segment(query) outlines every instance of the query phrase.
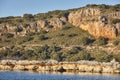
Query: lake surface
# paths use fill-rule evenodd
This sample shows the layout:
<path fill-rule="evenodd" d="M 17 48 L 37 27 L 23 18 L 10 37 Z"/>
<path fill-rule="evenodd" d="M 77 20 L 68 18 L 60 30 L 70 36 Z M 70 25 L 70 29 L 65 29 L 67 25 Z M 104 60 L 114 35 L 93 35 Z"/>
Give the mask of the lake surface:
<path fill-rule="evenodd" d="M 120 75 L 116 75 L 108 74 L 110 75 L 106 74 L 92 74 L 80 73 L 76 74 L 62 73 L 56 73 L 58 74 L 54 73 L 41 73 L 27 72 L 13 72 L 7 71 L 9 72 L 0 72 L 0 80 L 120 80 Z"/>

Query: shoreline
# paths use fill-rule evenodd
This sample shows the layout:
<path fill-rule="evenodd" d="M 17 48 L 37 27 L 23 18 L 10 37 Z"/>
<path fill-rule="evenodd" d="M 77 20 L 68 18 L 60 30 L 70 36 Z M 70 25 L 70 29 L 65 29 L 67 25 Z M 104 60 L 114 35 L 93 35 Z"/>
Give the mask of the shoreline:
<path fill-rule="evenodd" d="M 58 62 L 53 60 L 45 61 L 38 61 L 34 60 L 30 61 L 26 60 L 0 60 L 0 70 L 5 71 L 5 70 L 10 71 L 28 71 L 43 72 L 47 71 L 50 72 L 72 72 L 77 73 L 81 72 L 90 73 L 107 73 L 120 74 L 120 63 L 118 62 L 104 62 L 90 61 L 86 61 L 70 62 Z"/>

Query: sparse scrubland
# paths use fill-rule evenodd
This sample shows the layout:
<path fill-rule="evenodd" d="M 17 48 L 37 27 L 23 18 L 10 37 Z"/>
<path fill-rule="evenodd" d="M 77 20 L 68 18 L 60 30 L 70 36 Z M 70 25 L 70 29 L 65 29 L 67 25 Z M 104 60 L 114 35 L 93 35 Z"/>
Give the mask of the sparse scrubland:
<path fill-rule="evenodd" d="M 104 5 L 88 5 L 84 7 L 76 9 L 65 10 L 61 10 L 51 11 L 47 13 L 41 13 L 33 15 L 31 14 L 24 14 L 23 17 L 19 16 L 12 16 L 1 18 L 0 19 L 0 58 L 1 60 L 5 59 L 26 60 L 49 60 L 66 61 L 71 62 L 83 60 L 95 61 L 104 62 L 109 62 L 114 59 L 119 62 L 120 62 L 120 32 L 120 4 L 112 6 L 106 5 L 102 4 Z M 82 12 L 81 10 L 83 10 L 83 14 Z M 99 29 L 98 31 L 98 27 L 100 27 Z"/>

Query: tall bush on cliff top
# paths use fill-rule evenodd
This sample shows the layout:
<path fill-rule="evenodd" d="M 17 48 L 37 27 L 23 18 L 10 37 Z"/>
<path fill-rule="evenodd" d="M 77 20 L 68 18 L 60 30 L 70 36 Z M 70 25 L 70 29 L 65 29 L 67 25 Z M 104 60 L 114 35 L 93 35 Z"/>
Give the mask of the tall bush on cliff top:
<path fill-rule="evenodd" d="M 27 21 L 33 21 L 34 20 L 34 16 L 31 14 L 24 14 L 23 17 L 24 20 Z"/>

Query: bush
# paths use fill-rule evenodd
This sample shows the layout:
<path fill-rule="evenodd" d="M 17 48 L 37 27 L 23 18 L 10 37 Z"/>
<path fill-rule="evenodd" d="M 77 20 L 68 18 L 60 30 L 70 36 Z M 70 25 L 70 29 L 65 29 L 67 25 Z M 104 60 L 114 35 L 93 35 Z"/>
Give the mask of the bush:
<path fill-rule="evenodd" d="M 106 45 L 107 44 L 107 40 L 109 40 L 103 37 L 99 37 L 97 40 L 97 43 L 100 47 L 102 45 Z"/>
<path fill-rule="evenodd" d="M 25 36 L 24 38 L 23 36 L 23 41 L 25 42 L 33 40 L 33 37 L 29 36 Z"/>
<path fill-rule="evenodd" d="M 96 53 L 94 53 L 94 56 L 92 57 L 94 57 L 96 61 L 103 62 L 108 62 L 112 60 L 113 58 L 113 56 L 104 51 L 100 51 Z"/>
<path fill-rule="evenodd" d="M 65 36 L 65 34 L 61 33 L 60 33 L 56 36 Z"/>
<path fill-rule="evenodd" d="M 83 52 L 79 52 L 78 55 L 78 59 L 81 60 L 91 60 L 92 58 L 90 54 L 91 53 L 89 53 L 85 51 L 81 51 Z"/>
<path fill-rule="evenodd" d="M 120 19 L 114 19 L 113 21 L 112 19 L 112 24 L 120 23 Z"/>
<path fill-rule="evenodd" d="M 63 30 L 67 30 L 71 28 L 72 27 L 66 26 L 61 29 Z"/>
<path fill-rule="evenodd" d="M 113 54 L 114 59 L 119 62 L 120 62 L 120 54 Z"/>
<path fill-rule="evenodd" d="M 23 31 L 23 28 L 21 27 L 16 27 L 14 30 L 16 33 L 19 32 Z"/>
<path fill-rule="evenodd" d="M 54 53 L 59 52 L 62 48 L 54 45 L 49 47 L 49 52 L 53 52 Z"/>
<path fill-rule="evenodd" d="M 33 50 L 26 50 L 25 52 L 24 50 L 24 54 L 20 57 L 22 57 L 22 59 L 26 59 L 33 60 L 34 59 L 35 60 L 37 56 L 34 52 Z"/>
<path fill-rule="evenodd" d="M 62 29 L 63 30 L 67 30 L 71 28 L 72 27 L 74 26 L 68 23 L 66 23 Z"/>
<path fill-rule="evenodd" d="M 49 33 L 45 30 L 41 30 L 40 33 L 42 34 L 44 34 Z"/>
<path fill-rule="evenodd" d="M 30 32 L 25 35 L 29 36 L 33 36 L 37 33 L 33 32 Z"/>
<path fill-rule="evenodd" d="M 37 32 L 37 35 L 49 33 L 45 30 L 40 30 L 40 32 Z"/>
<path fill-rule="evenodd" d="M 120 42 L 118 40 L 114 40 L 113 43 L 114 45 L 118 45 Z"/>
<path fill-rule="evenodd" d="M 85 37 L 83 36 L 81 40 L 81 42 L 83 45 L 87 45 L 93 42 L 93 40 L 88 38 L 89 37 Z"/>
<path fill-rule="evenodd" d="M 62 10 L 58 16 L 58 18 L 65 17 L 67 18 L 69 14 L 70 13 L 66 11 L 62 12 Z"/>
<path fill-rule="evenodd" d="M 77 54 L 66 56 L 66 59 L 64 60 L 69 61 L 73 61 L 86 60 L 91 60 L 92 58 L 89 52 L 88 54 L 86 51 L 81 51 L 83 52 L 80 52 Z"/>
<path fill-rule="evenodd" d="M 53 28 L 53 26 L 52 25 L 48 25 L 47 28 Z"/>
<path fill-rule="evenodd" d="M 52 53 L 51 55 L 51 59 L 59 61 L 62 61 L 61 53 Z"/>
<path fill-rule="evenodd" d="M 70 50 L 66 52 L 69 54 L 75 54 L 79 52 L 81 50 L 77 47 L 74 47 Z"/>
<path fill-rule="evenodd" d="M 39 37 L 39 41 L 40 39 L 41 41 L 49 39 L 49 38 L 43 35 L 40 35 Z"/>
<path fill-rule="evenodd" d="M 69 37 L 74 37 L 78 35 L 74 33 L 73 33 L 72 33 L 67 36 Z"/>
<path fill-rule="evenodd" d="M 12 54 L 12 58 L 16 58 L 15 59 L 19 58 L 20 60 L 20 57 L 24 56 L 22 55 L 21 51 L 17 50 L 19 51 L 16 51 L 12 52 L 11 56 Z M 28 53 L 24 54 L 25 55 Z M 28 55 L 27 58 L 29 57 Z"/>
<path fill-rule="evenodd" d="M 25 36 L 23 37 L 19 37 L 19 39 L 16 38 L 16 40 L 18 44 L 22 44 L 22 43 L 30 41 L 34 39 L 33 37 L 29 36 Z"/>
<path fill-rule="evenodd" d="M 31 14 L 24 14 L 23 17 L 24 19 L 28 19 L 33 18 L 33 15 Z"/>
<path fill-rule="evenodd" d="M 7 38 L 13 38 L 14 36 L 14 34 L 8 33 L 4 33 L 3 36 L 5 36 Z"/>

